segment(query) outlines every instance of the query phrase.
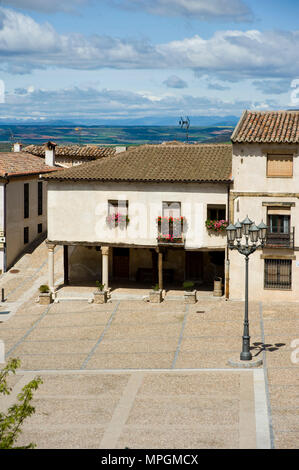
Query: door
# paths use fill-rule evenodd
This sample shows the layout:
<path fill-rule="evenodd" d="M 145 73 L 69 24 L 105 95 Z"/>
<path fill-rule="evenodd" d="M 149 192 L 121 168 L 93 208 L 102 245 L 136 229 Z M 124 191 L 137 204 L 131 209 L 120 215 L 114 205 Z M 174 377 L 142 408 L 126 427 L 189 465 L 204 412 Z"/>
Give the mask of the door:
<path fill-rule="evenodd" d="M 187 280 L 199 281 L 202 280 L 203 276 L 203 253 L 201 252 L 192 252 L 186 251 L 186 276 L 185 276 Z"/>
<path fill-rule="evenodd" d="M 113 278 L 116 279 L 129 279 L 129 248 L 114 248 L 113 251 Z"/>

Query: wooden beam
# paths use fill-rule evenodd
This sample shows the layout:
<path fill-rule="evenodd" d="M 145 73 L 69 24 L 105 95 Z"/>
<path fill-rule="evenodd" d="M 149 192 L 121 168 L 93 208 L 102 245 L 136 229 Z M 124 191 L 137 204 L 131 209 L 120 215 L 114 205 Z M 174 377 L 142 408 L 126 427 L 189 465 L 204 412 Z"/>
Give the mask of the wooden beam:
<path fill-rule="evenodd" d="M 163 289 L 163 254 L 160 250 L 158 254 L 158 277 L 159 289 Z"/>

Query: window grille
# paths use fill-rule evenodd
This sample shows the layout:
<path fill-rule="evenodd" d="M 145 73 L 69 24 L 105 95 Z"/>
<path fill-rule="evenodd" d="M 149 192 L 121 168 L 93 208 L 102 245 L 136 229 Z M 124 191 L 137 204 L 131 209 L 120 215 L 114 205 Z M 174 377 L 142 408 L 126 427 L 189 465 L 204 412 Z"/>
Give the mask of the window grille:
<path fill-rule="evenodd" d="M 266 259 L 264 267 L 264 287 L 270 289 L 291 289 L 292 285 L 292 260 L 276 259 Z"/>

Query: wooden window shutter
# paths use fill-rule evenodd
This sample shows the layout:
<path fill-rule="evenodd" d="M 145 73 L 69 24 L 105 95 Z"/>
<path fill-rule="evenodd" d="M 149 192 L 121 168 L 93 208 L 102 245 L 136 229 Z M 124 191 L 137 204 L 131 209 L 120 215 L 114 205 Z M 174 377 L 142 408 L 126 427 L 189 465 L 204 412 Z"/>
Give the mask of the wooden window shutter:
<path fill-rule="evenodd" d="M 267 177 L 293 177 L 293 155 L 268 155 L 267 160 Z"/>

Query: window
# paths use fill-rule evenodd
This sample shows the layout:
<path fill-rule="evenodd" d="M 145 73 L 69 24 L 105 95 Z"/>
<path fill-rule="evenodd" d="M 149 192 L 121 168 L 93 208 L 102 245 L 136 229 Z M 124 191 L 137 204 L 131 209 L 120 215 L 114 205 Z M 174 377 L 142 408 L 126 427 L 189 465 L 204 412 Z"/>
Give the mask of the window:
<path fill-rule="evenodd" d="M 290 232 L 290 216 L 288 215 L 270 214 L 269 216 L 268 214 L 268 219 L 269 233 L 274 234 L 289 234 Z"/>
<path fill-rule="evenodd" d="M 108 203 L 108 214 L 111 215 L 118 213 L 122 215 L 128 215 L 128 201 L 124 200 L 109 200 Z"/>
<path fill-rule="evenodd" d="M 210 220 L 226 220 L 226 207 L 221 205 L 221 206 L 212 205 L 208 205 L 207 208 L 207 219 Z"/>
<path fill-rule="evenodd" d="M 267 160 L 267 177 L 293 177 L 293 155 L 269 155 L 268 153 Z"/>
<path fill-rule="evenodd" d="M 24 186 L 24 219 L 29 218 L 29 183 L 25 183 Z"/>
<path fill-rule="evenodd" d="M 170 217 L 177 218 L 181 216 L 181 203 L 179 202 L 163 202 L 162 205 L 162 216 L 165 217 Z"/>
<path fill-rule="evenodd" d="M 37 225 L 37 231 L 38 233 L 42 233 L 43 229 L 43 225 L 41 223 Z"/>
<path fill-rule="evenodd" d="M 266 259 L 264 267 L 264 288 L 273 289 L 291 289 L 292 285 L 292 261 L 283 259 Z"/>
<path fill-rule="evenodd" d="M 161 224 L 159 227 L 159 231 L 162 235 L 167 236 L 178 238 L 182 236 L 182 225 L 181 221 L 177 222 L 169 220 L 169 218 L 178 219 L 181 217 L 181 202 L 162 202 L 162 219 Z"/>
<path fill-rule="evenodd" d="M 42 182 L 38 182 L 38 215 L 42 215 L 43 213 L 43 184 Z"/>
<path fill-rule="evenodd" d="M 24 230 L 24 244 L 28 244 L 29 242 L 29 227 L 25 227 Z"/>

